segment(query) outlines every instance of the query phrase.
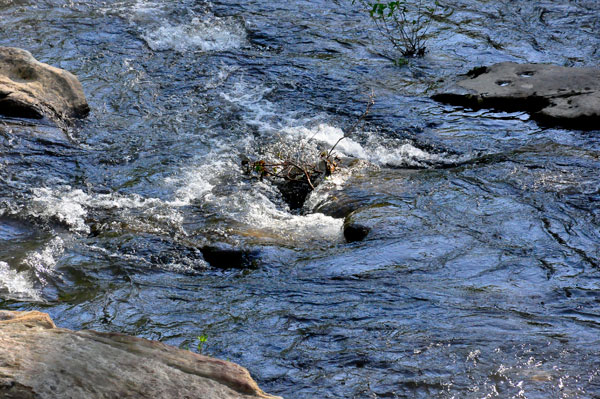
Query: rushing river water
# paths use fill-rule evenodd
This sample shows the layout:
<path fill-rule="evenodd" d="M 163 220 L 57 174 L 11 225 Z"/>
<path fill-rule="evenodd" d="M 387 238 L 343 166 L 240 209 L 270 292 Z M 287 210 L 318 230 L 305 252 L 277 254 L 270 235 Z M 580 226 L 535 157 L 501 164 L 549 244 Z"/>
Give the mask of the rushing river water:
<path fill-rule="evenodd" d="M 465 110 L 436 103 L 428 98 L 441 80 L 478 66 L 504 61 L 547 62 L 571 66 L 596 66 L 600 56 L 600 4 L 595 0 L 449 0 L 453 15 L 433 23 L 426 56 L 397 68 L 385 57 L 389 49 L 365 15 L 347 1 L 267 1 L 1 0 L 0 44 L 29 49 L 38 60 L 72 71 L 80 78 L 93 111 L 81 125 L 64 132 L 46 124 L 31 126 L 15 121 L 0 126 L 0 307 L 47 311 L 60 327 L 124 332 L 195 350 L 198 335 L 208 336 L 203 352 L 245 365 L 266 392 L 293 398 L 600 398 L 600 130 L 588 132 L 540 128 L 523 113 Z M 273 185 L 246 179 L 239 164 L 244 155 L 254 159 L 275 148 L 306 142 L 332 145 L 363 111 L 370 91 L 377 101 L 365 125 L 338 146 L 341 153 L 367 161 L 343 170 L 312 194 L 301 213 L 290 211 Z M 207 266 L 198 247 L 222 242 L 258 252 L 257 269 L 225 271 Z M 341 234 L 342 220 L 313 211 L 330 206 L 357 208 L 353 218 L 373 229 L 365 241 L 347 245 Z"/>

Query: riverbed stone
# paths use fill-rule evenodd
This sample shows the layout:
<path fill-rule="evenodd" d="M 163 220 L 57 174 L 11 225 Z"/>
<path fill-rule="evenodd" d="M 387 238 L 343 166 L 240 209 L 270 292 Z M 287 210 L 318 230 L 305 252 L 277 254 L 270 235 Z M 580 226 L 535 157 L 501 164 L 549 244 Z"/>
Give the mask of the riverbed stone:
<path fill-rule="evenodd" d="M 204 356 L 157 342 L 116 333 L 103 333 L 89 330 L 75 331 L 56 327 L 48 314 L 38 312 L 0 311 L 0 398 L 52 399 L 71 398 L 89 399 L 112 398 L 155 398 L 159 399 L 190 398 L 233 399 L 276 398 L 263 392 L 245 369 L 233 363 Z"/>
<path fill-rule="evenodd" d="M 600 130 L 600 69 L 566 67 L 549 64 L 522 64 L 511 62 L 503 62 L 487 67 L 482 67 L 473 69 L 432 96 L 436 100 L 450 104 L 468 107 L 475 109 L 490 108 L 506 111 L 528 111 L 532 118 L 544 125 L 565 127 L 586 130 Z"/>
<path fill-rule="evenodd" d="M 345 238 L 348 243 L 363 241 L 368 235 L 370 231 L 370 228 L 364 225 L 358 223 L 350 222 L 345 222 L 343 232 Z"/>
<path fill-rule="evenodd" d="M 90 111 L 81 84 L 75 75 L 69 72 L 37 61 L 30 52 L 22 49 L 9 47 L 0 47 L 0 114 L 11 117 L 15 117 L 39 119 L 47 117 L 56 122 L 61 121 L 67 121 L 86 116 Z"/>
<path fill-rule="evenodd" d="M 235 247 L 222 243 L 217 243 L 219 244 L 207 245 L 200 248 L 202 254 L 205 261 L 212 267 L 223 269 L 241 269 L 256 268 L 257 266 L 260 253 L 257 249 L 251 249 L 239 247 Z"/>

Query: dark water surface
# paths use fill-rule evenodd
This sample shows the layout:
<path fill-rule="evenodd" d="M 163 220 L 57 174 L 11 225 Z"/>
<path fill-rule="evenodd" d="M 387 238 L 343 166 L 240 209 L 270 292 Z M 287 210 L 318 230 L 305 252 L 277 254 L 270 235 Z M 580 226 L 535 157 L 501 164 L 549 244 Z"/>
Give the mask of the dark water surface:
<path fill-rule="evenodd" d="M 0 126 L 0 304 L 3 308 L 44 310 L 62 327 L 124 332 L 196 350 L 196 336 L 207 334 L 203 352 L 245 365 L 266 391 L 291 398 L 600 398 L 600 130 L 587 132 L 540 128 L 524 114 L 466 110 L 442 105 L 427 98 L 443 79 L 481 65 L 504 61 L 547 62 L 570 66 L 596 66 L 600 55 L 600 4 L 594 0 L 565 1 L 451 0 L 452 16 L 433 23 L 427 56 L 396 68 L 386 56 L 389 50 L 360 10 L 342 1 L 179 1 L 0 0 L 0 44 L 28 48 L 38 60 L 73 71 L 81 79 L 93 112 L 79 127 L 63 132 L 50 126 L 9 121 Z M 365 126 L 339 145 L 341 153 L 368 161 L 342 171 L 312 194 L 302 213 L 289 211 L 277 190 L 268 184 L 246 180 L 239 165 L 241 156 L 258 157 L 315 138 L 304 146 L 332 145 L 362 112 L 371 89 L 377 101 Z M 221 271 L 207 266 L 198 248 L 216 242 L 260 250 L 257 270 Z M 365 242 L 345 244 L 341 232 L 342 220 L 312 212 L 336 203 L 358 209 L 353 218 L 373 228 Z"/>

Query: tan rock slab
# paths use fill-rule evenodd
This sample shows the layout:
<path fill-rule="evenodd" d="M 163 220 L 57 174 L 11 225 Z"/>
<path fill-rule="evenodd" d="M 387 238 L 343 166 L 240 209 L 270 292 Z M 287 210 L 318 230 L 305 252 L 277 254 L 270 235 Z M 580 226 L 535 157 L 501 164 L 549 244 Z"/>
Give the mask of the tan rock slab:
<path fill-rule="evenodd" d="M 74 331 L 56 327 L 48 315 L 37 311 L 29 312 L 0 311 L 0 398 L 50 399 L 73 398 L 96 398 L 209 399 L 276 399 L 261 390 L 246 369 L 233 363 L 204 356 L 157 342 L 115 333 L 104 333 L 93 331 Z"/>
<path fill-rule="evenodd" d="M 39 62 L 27 51 L 22 49 L 9 47 L 0 47 L 0 114 L 12 117 L 34 118 L 38 119 L 45 116 L 55 121 L 67 121 L 86 116 L 90 111 L 81 84 L 76 76 L 67 71 Z"/>

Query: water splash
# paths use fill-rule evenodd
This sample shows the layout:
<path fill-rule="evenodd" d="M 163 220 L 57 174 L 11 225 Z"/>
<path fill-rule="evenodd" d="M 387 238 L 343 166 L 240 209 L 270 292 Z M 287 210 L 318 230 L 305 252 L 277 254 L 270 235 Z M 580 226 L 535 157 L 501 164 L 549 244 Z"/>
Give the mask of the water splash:
<path fill-rule="evenodd" d="M 30 268 L 42 284 L 46 284 L 46 276 L 55 275 L 56 273 L 55 267 L 60 257 L 64 252 L 64 241 L 59 237 L 55 237 L 46 244 L 40 252 L 31 252 L 23 259 L 22 264 Z"/>
<path fill-rule="evenodd" d="M 33 191 L 33 197 L 30 204 L 29 215 L 45 220 L 55 219 L 60 222 L 65 224 L 73 231 L 85 233 L 89 233 L 89 228 L 84 221 L 87 214 L 84 204 L 89 201 L 90 197 L 81 190 L 70 190 L 70 186 L 66 186 L 64 190 L 45 188 L 35 188 Z"/>
<path fill-rule="evenodd" d="M 194 50 L 198 50 L 206 52 L 213 51 L 223 51 L 235 49 L 240 47 L 246 42 L 246 34 L 244 26 L 238 20 L 231 18 L 220 18 L 213 15 L 208 15 L 205 19 L 193 18 L 190 23 L 173 25 L 168 22 L 164 22 L 164 24 L 156 29 L 146 31 L 142 36 L 150 48 L 155 51 L 160 51 L 173 50 L 179 52 L 184 52 Z"/>
<path fill-rule="evenodd" d="M 40 292 L 34 287 L 34 284 L 28 273 L 24 271 L 20 272 L 13 269 L 5 262 L 0 261 L 0 296 L 4 299 L 38 301 L 42 300 Z"/>
<path fill-rule="evenodd" d="M 54 188 L 33 188 L 33 196 L 26 212 L 30 216 L 48 221 L 53 220 L 62 223 L 72 232 L 84 234 L 89 234 L 91 230 L 86 220 L 91 210 L 111 210 L 118 209 L 122 210 L 121 216 L 127 218 L 129 210 L 140 210 L 148 216 L 143 220 L 136 218 L 128 218 L 135 220 L 141 230 L 154 230 L 153 224 L 165 224 L 175 228 L 181 225 L 183 218 L 176 208 L 158 198 L 144 198 L 138 194 L 122 195 L 116 193 L 108 194 L 86 193 L 80 189 L 74 189 L 67 185 Z"/>
<path fill-rule="evenodd" d="M 200 204 L 209 209 L 218 209 L 219 217 L 230 221 L 228 230 L 234 234 L 268 240 L 272 239 L 278 242 L 307 242 L 322 241 L 335 242 L 341 239 L 342 220 L 329 217 L 321 214 L 301 215 L 291 214 L 276 188 L 264 182 L 246 180 L 234 158 L 223 155 L 222 159 L 215 160 L 215 155 L 198 161 L 198 165 L 190 165 L 181 176 L 168 178 L 165 183 L 176 187 L 173 200 L 168 203 L 174 206 L 184 206 L 194 203 Z M 228 182 L 232 187 L 225 187 L 221 184 L 212 183 L 212 179 L 219 182 Z M 210 177 L 204 171 L 211 170 Z"/>
<path fill-rule="evenodd" d="M 129 21 L 132 27 L 139 32 L 140 36 L 153 51 L 175 51 L 181 53 L 198 50 L 206 52 L 225 51 L 242 47 L 246 42 L 246 30 L 243 20 L 235 17 L 219 17 L 211 12 L 209 3 L 203 4 L 196 4 L 192 7 L 187 7 L 176 10 L 171 7 L 169 3 L 143 0 L 137 0 L 133 3 L 125 0 L 100 9 L 104 13 L 115 13 Z"/>
<path fill-rule="evenodd" d="M 356 158 L 368 161 L 377 166 L 425 168 L 458 163 L 467 160 L 468 157 L 440 152 L 430 152 L 420 148 L 414 143 L 399 139 L 384 137 L 379 133 L 368 131 L 358 131 L 357 134 L 339 141 L 345 134 L 341 127 L 331 125 L 326 115 L 300 116 L 294 111 L 285 111 L 265 98 L 272 90 L 263 86 L 252 87 L 242 80 L 237 83 L 230 92 L 222 93 L 222 97 L 228 101 L 244 109 L 244 119 L 249 125 L 256 126 L 263 135 L 277 138 L 277 145 L 291 147 L 304 147 L 305 152 L 312 151 L 317 157 L 321 150 L 329 149 L 338 142 L 335 151 L 342 156 Z"/>
<path fill-rule="evenodd" d="M 344 131 L 340 128 L 325 123 L 321 123 L 313 127 L 292 127 L 284 128 L 283 131 L 292 137 L 311 140 L 322 143 L 324 148 L 331 148 L 337 143 L 335 151 L 343 156 L 356 158 L 368 161 L 378 166 L 427 168 L 432 166 L 456 163 L 466 159 L 460 156 L 451 155 L 446 153 L 433 153 L 417 147 L 413 143 L 390 139 L 386 139 L 375 133 L 367 131 L 361 132 L 367 137 L 362 144 L 349 137 L 344 138 Z"/>

